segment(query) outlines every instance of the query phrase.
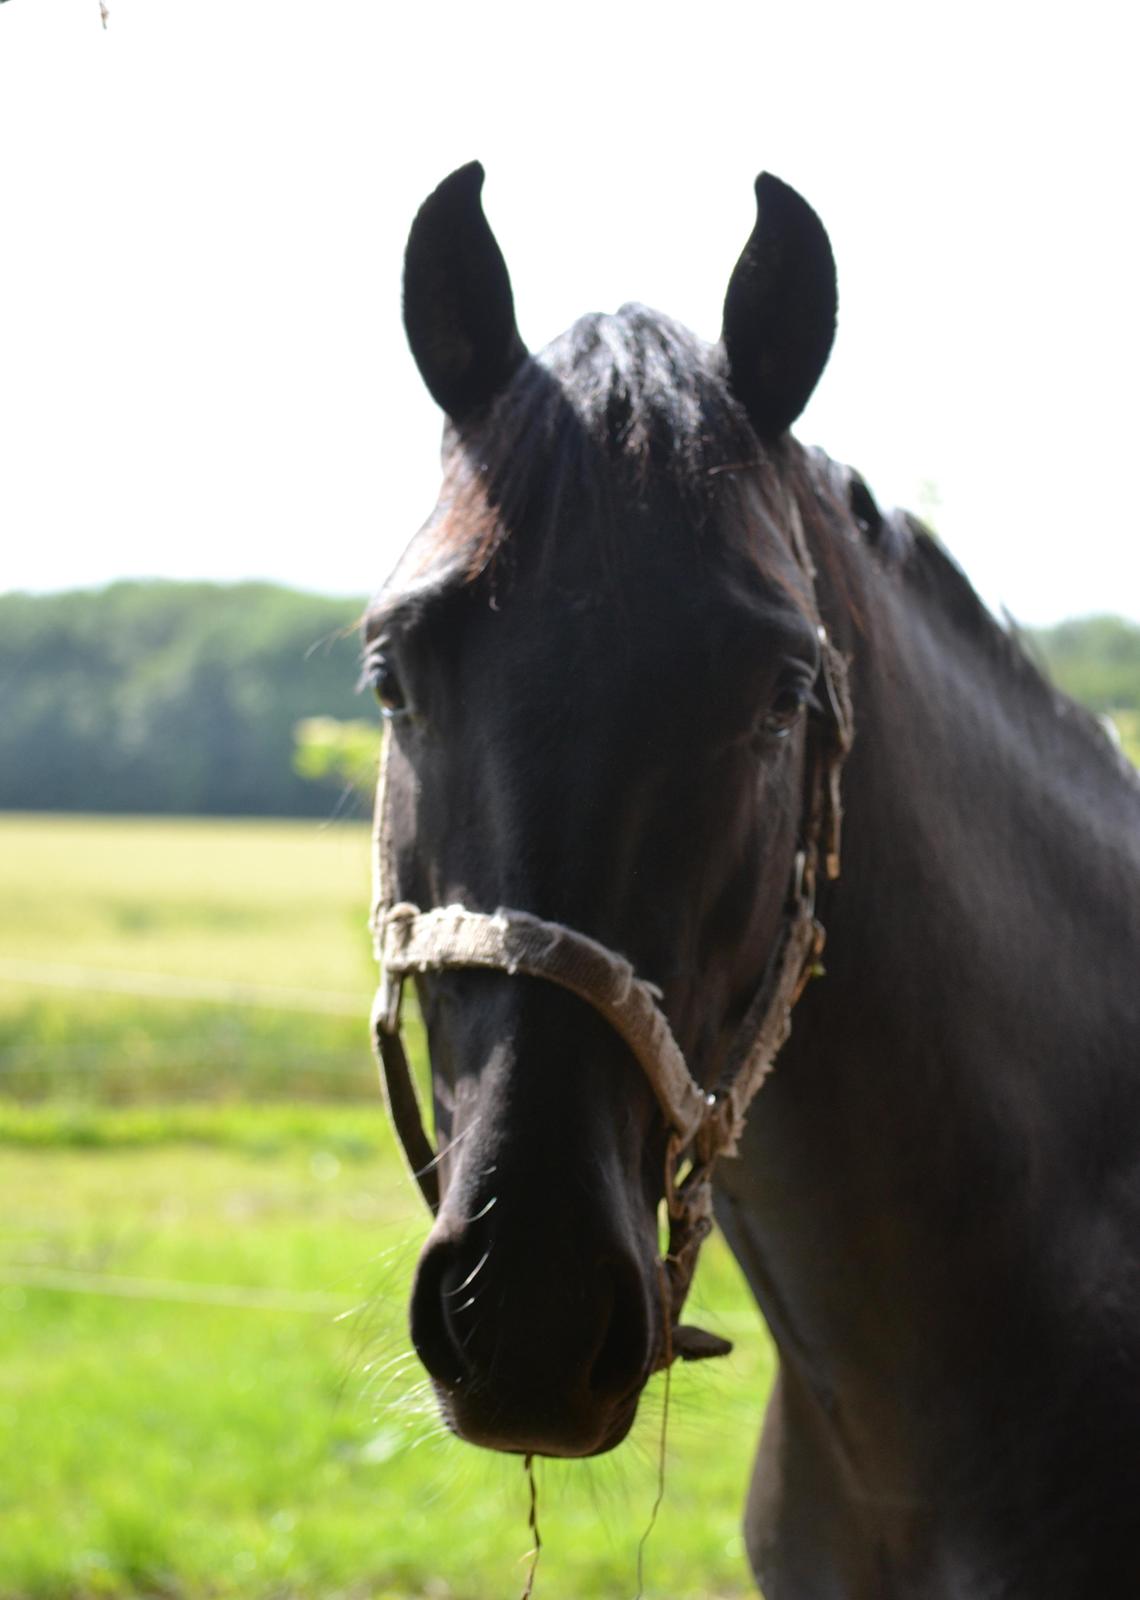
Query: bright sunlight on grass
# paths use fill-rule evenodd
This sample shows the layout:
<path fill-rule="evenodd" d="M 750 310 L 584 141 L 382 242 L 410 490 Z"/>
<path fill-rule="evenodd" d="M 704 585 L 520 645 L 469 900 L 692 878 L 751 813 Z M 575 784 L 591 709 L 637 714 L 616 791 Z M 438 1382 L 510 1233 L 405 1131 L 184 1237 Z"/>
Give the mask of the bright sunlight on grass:
<path fill-rule="evenodd" d="M 8 1600 L 138 1595 L 473 1600 L 519 1592 L 525 1571 L 527 1495 L 520 1463 L 463 1446 L 441 1432 L 404 1329 L 408 1278 L 427 1223 L 388 1134 L 367 1051 L 365 1022 L 372 976 L 366 933 L 367 841 L 362 827 L 0 818 L 0 1296 L 0 1594 Z M 665 1505 L 646 1551 L 646 1600 L 751 1594 L 737 1527 L 771 1361 L 767 1341 L 725 1249 L 714 1240 L 694 1294 L 694 1316 L 739 1340 L 734 1357 L 674 1374 Z M 655 1496 L 662 1379 L 652 1384 L 632 1439 L 597 1463 L 542 1463 L 539 1506 L 544 1544 L 535 1597 L 634 1595 L 637 1547 Z M 154 975 L 226 989 L 227 999 L 108 990 L 114 974 Z M 275 987 L 308 993 L 323 1010 L 287 1009 L 259 991 Z"/>

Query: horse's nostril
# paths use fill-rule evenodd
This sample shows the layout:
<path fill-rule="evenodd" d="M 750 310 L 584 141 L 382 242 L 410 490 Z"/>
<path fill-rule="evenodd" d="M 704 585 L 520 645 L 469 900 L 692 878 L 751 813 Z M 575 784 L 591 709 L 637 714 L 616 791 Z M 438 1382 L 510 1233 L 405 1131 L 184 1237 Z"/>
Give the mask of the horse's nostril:
<path fill-rule="evenodd" d="M 458 1253 L 448 1241 L 439 1241 L 429 1245 L 421 1257 L 417 1271 L 410 1308 L 410 1329 L 413 1346 L 429 1374 L 447 1388 L 455 1388 L 462 1382 L 467 1370 L 467 1364 L 451 1315 L 453 1309 L 447 1293 L 458 1262 Z"/>
<path fill-rule="evenodd" d="M 623 1397 L 645 1377 L 648 1361 L 649 1337 L 649 1318 L 641 1279 L 633 1263 L 616 1265 L 612 1270 L 612 1294 L 607 1327 L 588 1376 L 589 1389 L 599 1398 Z"/>

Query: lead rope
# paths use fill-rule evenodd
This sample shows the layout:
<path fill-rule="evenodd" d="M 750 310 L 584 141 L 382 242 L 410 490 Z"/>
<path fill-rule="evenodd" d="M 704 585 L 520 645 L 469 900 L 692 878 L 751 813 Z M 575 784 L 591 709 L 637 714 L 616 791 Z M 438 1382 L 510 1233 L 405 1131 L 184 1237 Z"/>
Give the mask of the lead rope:
<path fill-rule="evenodd" d="M 809 586 L 811 614 L 819 639 L 822 704 L 809 732 L 800 834 L 787 907 L 768 967 L 729 1047 L 715 1090 L 706 1091 L 694 1080 L 660 1005 L 661 991 L 638 977 L 625 958 L 562 924 L 545 921 L 526 912 L 501 908 L 492 915 L 457 905 L 428 910 L 398 900 L 389 817 L 390 732 L 383 745 L 373 832 L 373 940 L 382 973 L 372 1012 L 372 1032 L 392 1119 L 411 1170 L 433 1215 L 440 1206 L 438 1167 L 401 1037 L 400 1013 L 403 983 L 409 973 L 475 967 L 539 977 L 568 989 L 594 1007 L 627 1042 L 656 1095 L 669 1130 L 664 1179 L 670 1234 L 661 1267 L 669 1290 L 663 1342 L 655 1370 L 670 1366 L 676 1356 L 690 1361 L 729 1352 L 730 1342 L 679 1322 L 702 1242 L 712 1228 L 711 1176 L 718 1156 L 736 1154 L 749 1106 L 770 1073 L 790 1031 L 792 1011 L 823 954 L 824 931 L 815 914 L 818 870 L 832 880 L 839 876 L 842 811 L 839 777 L 854 734 L 846 661 L 827 636 L 815 599 L 815 573 L 795 502 L 788 509 L 792 544 Z M 690 1167 L 680 1180 L 678 1174 L 686 1158 Z"/>

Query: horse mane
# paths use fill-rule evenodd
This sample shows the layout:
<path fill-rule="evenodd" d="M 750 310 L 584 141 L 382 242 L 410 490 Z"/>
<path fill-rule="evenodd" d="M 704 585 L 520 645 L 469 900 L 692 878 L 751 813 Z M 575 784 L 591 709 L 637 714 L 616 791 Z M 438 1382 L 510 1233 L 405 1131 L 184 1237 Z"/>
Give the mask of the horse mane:
<path fill-rule="evenodd" d="M 1001 620 L 994 616 L 937 535 L 914 514 L 902 509 L 881 511 L 864 479 L 853 469 L 833 462 L 820 450 L 805 451 L 811 477 L 827 486 L 828 498 L 844 506 L 861 542 L 872 550 L 881 568 L 896 575 L 918 601 L 934 607 L 959 635 L 991 662 L 1000 676 L 1055 722 L 1077 730 L 1086 746 L 1136 784 L 1140 778 L 1101 720 L 1054 685 L 1031 640 L 1008 613 Z"/>
<path fill-rule="evenodd" d="M 710 475 L 745 456 L 756 457 L 756 440 L 746 415 L 725 381 L 722 350 L 697 338 L 683 326 L 639 304 L 630 302 L 611 315 L 585 315 L 545 350 L 519 388 L 518 399 L 530 407 L 546 373 L 556 381 L 557 397 L 547 395 L 547 412 L 564 442 L 566 432 L 577 427 L 607 465 L 624 464 L 644 484 L 651 472 L 662 474 L 668 488 L 688 506 L 707 499 Z M 562 397 L 571 397 L 573 420 L 557 405 Z"/>

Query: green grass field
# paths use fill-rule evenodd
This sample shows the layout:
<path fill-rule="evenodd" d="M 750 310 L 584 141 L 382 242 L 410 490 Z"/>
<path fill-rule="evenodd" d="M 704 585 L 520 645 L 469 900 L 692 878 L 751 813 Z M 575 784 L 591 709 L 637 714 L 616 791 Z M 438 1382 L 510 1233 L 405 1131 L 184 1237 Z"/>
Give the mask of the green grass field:
<path fill-rule="evenodd" d="M 366 932 L 367 837 L 361 826 L 4 817 L 0 829 L 0 1597 L 413 1597 L 470 1600 L 521 1593 L 530 1541 L 521 1463 L 469 1449 L 441 1432 L 404 1330 L 408 1278 L 427 1225 L 389 1137 L 367 1050 L 365 1021 L 373 976 Z M 695 1315 L 739 1341 L 730 1360 L 676 1371 L 669 1416 L 665 1503 L 645 1554 L 645 1600 L 751 1594 L 737 1525 L 772 1356 L 725 1248 L 713 1240 L 694 1293 Z M 535 1597 L 634 1596 L 639 1541 L 655 1499 L 663 1380 L 654 1380 L 631 1440 L 597 1463 L 540 1463 L 539 1510 L 544 1544 Z"/>

